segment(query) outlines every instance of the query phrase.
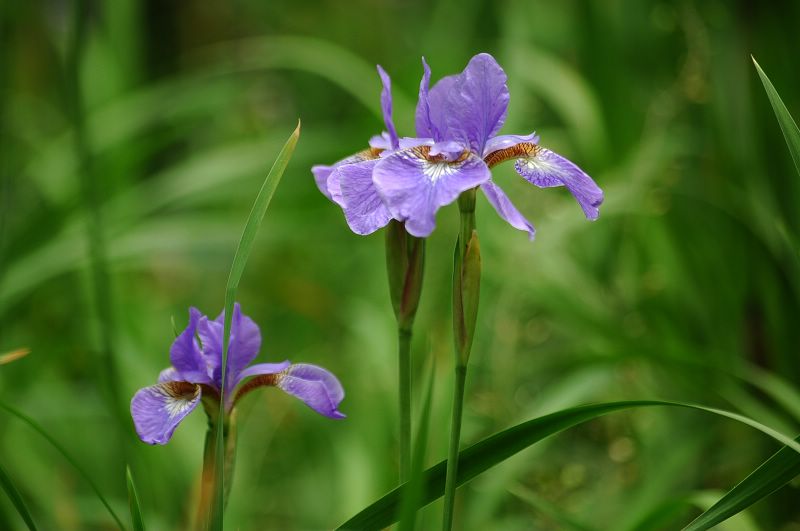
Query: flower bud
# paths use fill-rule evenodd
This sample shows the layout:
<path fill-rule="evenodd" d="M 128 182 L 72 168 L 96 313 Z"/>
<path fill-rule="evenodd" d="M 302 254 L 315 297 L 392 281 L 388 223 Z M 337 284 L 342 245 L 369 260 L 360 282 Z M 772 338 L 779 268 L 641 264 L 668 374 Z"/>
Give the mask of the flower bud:
<path fill-rule="evenodd" d="M 470 238 L 466 245 L 462 256 L 460 243 L 456 246 L 454 275 L 453 298 L 454 328 L 454 335 L 459 364 L 466 365 L 470 354 L 476 324 L 480 287 L 481 260 L 479 240 L 477 231 L 473 230 Z"/>
<path fill-rule="evenodd" d="M 401 221 L 392 220 L 387 227 L 386 234 L 386 259 L 391 301 L 397 321 L 401 329 L 410 329 L 414 319 L 419 303 L 422 287 L 425 251 L 425 240 L 409 235 Z"/>

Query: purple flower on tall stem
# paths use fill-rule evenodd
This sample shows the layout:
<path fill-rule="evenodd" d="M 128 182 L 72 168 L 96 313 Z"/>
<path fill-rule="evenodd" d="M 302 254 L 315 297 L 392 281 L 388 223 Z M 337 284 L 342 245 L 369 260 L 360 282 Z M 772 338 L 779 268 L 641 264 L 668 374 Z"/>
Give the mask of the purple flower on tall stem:
<path fill-rule="evenodd" d="M 386 132 L 371 139 L 369 148 L 329 166 L 318 165 L 312 168 L 319 190 L 343 209 L 350 228 L 358 234 L 369 234 L 384 226 L 392 219 L 404 222 L 407 232 L 418 237 L 428 237 L 435 228 L 435 215 L 439 208 L 455 201 L 462 192 L 478 186 L 500 216 L 515 228 L 527 232 L 532 240 L 535 233 L 533 225 L 521 214 L 501 188 L 492 181 L 490 168 L 504 161 L 515 160 L 515 169 L 525 179 L 539 188 L 565 186 L 577 200 L 589 220 L 597 219 L 603 198 L 603 192 L 586 173 L 568 159 L 538 144 L 540 138 L 534 133 L 527 135 L 498 135 L 506 117 L 510 97 L 506 82 L 507 75 L 491 55 L 483 53 L 473 57 L 462 73 L 445 77 L 429 89 L 431 70 L 423 58 L 423 73 L 416 112 L 416 138 L 399 138 L 393 123 L 389 75 L 378 65 L 383 85 L 381 100 Z"/>
<path fill-rule="evenodd" d="M 227 359 L 226 382 L 222 384 L 223 313 L 213 321 L 194 308 L 190 308 L 188 325 L 173 343 L 170 352 L 172 366 L 162 371 L 158 378 L 158 384 L 140 389 L 131 400 L 131 412 L 137 433 L 141 440 L 149 444 L 166 444 L 179 424 L 202 400 L 211 418 L 218 414 L 220 390 L 224 388 L 225 412 L 229 414 L 239 399 L 253 389 L 263 386 L 274 386 L 298 398 L 321 415 L 336 419 L 346 416 L 337 409 L 344 396 L 343 388 L 335 376 L 323 368 L 308 364 L 292 364 L 288 361 L 250 365 L 257 355 L 261 345 L 261 335 L 258 326 L 247 316 L 242 314 L 238 302 L 233 310 Z"/>
<path fill-rule="evenodd" d="M 590 177 L 571 161 L 537 144 L 540 138 L 534 133 L 525 136 L 497 135 L 505 120 L 510 96 L 506 83 L 507 75 L 491 55 L 483 53 L 473 57 L 462 73 L 443 78 L 430 89 L 430 69 L 423 58 L 424 73 L 420 86 L 416 117 L 417 139 L 401 139 L 399 149 L 382 158 L 375 166 L 373 180 L 391 215 L 404 222 L 408 232 L 419 237 L 426 237 L 434 230 L 436 213 L 439 208 L 455 201 L 462 192 L 478 186 L 501 217 L 514 227 L 534 235 L 533 225 L 517 210 L 508 197 L 491 179 L 490 167 L 508 160 L 516 160 L 515 168 L 522 177 L 538 187 L 565 186 L 577 200 L 588 219 L 596 219 L 604 194 Z"/>

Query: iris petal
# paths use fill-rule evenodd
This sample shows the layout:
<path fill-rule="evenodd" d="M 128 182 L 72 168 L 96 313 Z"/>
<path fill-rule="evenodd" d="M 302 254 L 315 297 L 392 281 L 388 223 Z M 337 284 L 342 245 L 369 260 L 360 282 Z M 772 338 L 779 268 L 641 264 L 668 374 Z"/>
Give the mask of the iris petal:
<path fill-rule="evenodd" d="M 203 316 L 196 308 L 191 308 L 189 322 L 186 328 L 174 341 L 170 350 L 170 357 L 172 364 L 182 380 L 189 381 L 193 383 L 212 383 L 206 362 L 195 338 L 198 323 Z"/>
<path fill-rule="evenodd" d="M 602 203 L 604 198 L 602 191 L 588 175 L 576 165 L 567 159 L 545 148 L 537 147 L 530 156 L 518 159 L 515 164 L 516 171 L 524 178 L 536 186 L 543 188 L 547 187 L 564 186 L 571 192 L 580 205 L 588 219 L 595 220 L 599 215 L 599 207 Z"/>
<path fill-rule="evenodd" d="M 347 222 L 352 231 L 360 235 L 370 234 L 383 227 L 393 218 L 391 214 L 378 193 L 372 178 L 373 170 L 379 160 L 372 160 L 360 163 L 352 164 L 337 168 L 338 177 L 344 202 L 344 211 Z"/>
<path fill-rule="evenodd" d="M 528 135 L 501 135 L 491 138 L 486 144 L 483 155 L 486 160 L 492 153 L 508 149 L 520 144 L 530 143 L 531 144 L 538 144 L 539 140 L 539 135 L 534 132 Z"/>
<path fill-rule="evenodd" d="M 269 374 L 276 374 L 286 369 L 292 364 L 287 360 L 279 363 L 266 363 L 256 364 L 246 368 L 239 375 L 239 380 L 241 380 L 248 377 Z"/>
<path fill-rule="evenodd" d="M 338 419 L 346 416 L 337 409 L 344 396 L 344 391 L 339 381 L 332 373 L 321 367 L 309 364 L 294 364 L 278 377 L 277 386 L 285 392 L 292 395 L 301 400 L 318 413 L 328 417 Z"/>
<path fill-rule="evenodd" d="M 142 441 L 149 444 L 165 444 L 169 441 L 177 426 L 197 405 L 201 397 L 201 387 L 192 383 L 177 381 L 171 381 L 140 389 L 134 396 L 131 402 L 131 413 L 137 433 Z"/>
<path fill-rule="evenodd" d="M 501 128 L 505 120 L 510 97 L 506 82 L 507 75 L 491 55 L 483 53 L 474 56 L 461 74 L 444 77 L 429 90 L 430 70 L 423 58 L 424 75 L 421 84 L 416 116 L 417 132 L 418 136 L 432 137 L 435 141 L 453 140 L 466 144 L 476 153 L 483 154 L 486 144 Z"/>
<path fill-rule="evenodd" d="M 449 136 L 467 142 L 474 152 L 482 154 L 487 141 L 500 130 L 505 120 L 510 97 L 506 82 L 507 77 L 504 71 L 491 55 L 483 53 L 473 57 L 458 79 L 450 94 L 447 107 L 447 121 Z"/>
<path fill-rule="evenodd" d="M 384 69 L 378 64 L 377 69 L 382 82 L 381 103 L 382 110 L 384 121 L 391 144 L 391 149 L 396 149 L 398 145 L 398 136 L 393 122 L 392 113 L 391 79 Z"/>
<path fill-rule="evenodd" d="M 318 165 L 314 165 L 311 170 L 314 176 L 315 182 L 319 190 L 325 197 L 341 206 L 341 198 L 336 198 L 329 189 L 328 182 L 330 175 L 336 166 Z"/>
<path fill-rule="evenodd" d="M 162 370 L 158 377 L 158 383 L 163 383 L 173 381 L 180 381 L 180 377 L 178 373 L 174 367 L 169 367 L 163 370 Z"/>
<path fill-rule="evenodd" d="M 379 161 L 373 172 L 373 180 L 381 197 L 394 218 L 405 222 L 406 231 L 417 237 L 427 237 L 435 229 L 435 215 L 439 208 L 455 201 L 461 192 L 477 186 L 490 179 L 489 169 L 480 157 L 468 151 L 449 153 L 440 152 L 437 156 L 431 156 L 431 146 L 419 146 L 398 151 Z"/>
<path fill-rule="evenodd" d="M 527 232 L 531 241 L 535 236 L 535 230 L 533 226 L 519 211 L 500 187 L 496 185 L 493 181 L 489 180 L 481 185 L 481 189 L 484 193 L 490 203 L 501 217 L 513 227 L 519 230 Z"/>

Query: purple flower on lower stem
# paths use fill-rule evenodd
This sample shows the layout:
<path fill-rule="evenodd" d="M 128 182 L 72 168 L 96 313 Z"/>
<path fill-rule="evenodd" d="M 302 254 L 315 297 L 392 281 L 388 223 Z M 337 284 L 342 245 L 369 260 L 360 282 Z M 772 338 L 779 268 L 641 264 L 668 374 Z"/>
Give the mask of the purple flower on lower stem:
<path fill-rule="evenodd" d="M 462 73 L 445 77 L 429 89 L 430 69 L 423 58 L 424 73 L 420 86 L 416 117 L 417 139 L 402 139 L 399 148 L 375 164 L 373 180 L 391 215 L 404 222 L 408 232 L 415 236 L 426 237 L 434 230 L 436 213 L 439 208 L 452 202 L 464 191 L 479 186 L 499 215 L 515 228 L 525 231 L 533 238 L 535 228 L 516 208 L 505 194 L 491 179 L 490 167 L 508 160 L 516 160 L 515 168 L 522 177 L 538 187 L 565 186 L 578 201 L 588 219 L 596 220 L 604 194 L 589 176 L 566 158 L 538 145 L 539 138 L 535 133 L 525 136 L 497 135 L 505 120 L 510 97 L 506 83 L 507 75 L 491 55 L 483 53 L 473 57 Z"/>
<path fill-rule="evenodd" d="M 149 444 L 164 444 L 168 442 L 179 423 L 202 401 L 214 408 L 219 406 L 220 390 L 224 388 L 225 410 L 228 414 L 241 397 L 257 387 L 274 386 L 298 398 L 321 415 L 336 419 L 346 417 L 337 409 L 344 396 L 343 388 L 335 376 L 323 368 L 308 364 L 292 364 L 288 361 L 250 365 L 257 355 L 261 345 L 260 329 L 251 319 L 242 313 L 237 302 L 232 317 L 225 383 L 222 382 L 223 313 L 213 321 L 194 308 L 190 308 L 188 325 L 173 343 L 170 352 L 171 366 L 160 373 L 157 385 L 140 389 L 131 400 L 131 412 L 137 433 L 141 440 Z"/>

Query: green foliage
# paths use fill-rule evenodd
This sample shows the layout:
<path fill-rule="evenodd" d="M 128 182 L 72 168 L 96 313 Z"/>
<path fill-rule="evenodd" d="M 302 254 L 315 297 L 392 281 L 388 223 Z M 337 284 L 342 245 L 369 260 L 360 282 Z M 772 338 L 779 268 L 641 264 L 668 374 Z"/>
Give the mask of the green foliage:
<path fill-rule="evenodd" d="M 144 521 L 142 516 L 139 498 L 130 467 L 129 465 L 126 469 L 126 480 L 128 492 L 128 499 L 132 525 L 132 529 L 135 531 L 144 531 L 145 529 Z"/>
<path fill-rule="evenodd" d="M 0 465 L 0 486 L 6 494 L 16 510 L 25 523 L 29 530 L 35 531 L 37 528 L 28 508 L 22 496 L 13 481 L 8 475 L 4 468 Z"/>
<path fill-rule="evenodd" d="M 685 531 L 701 531 L 712 527 L 745 509 L 785 485 L 800 473 L 800 456 L 792 449 L 785 447 L 777 452 L 711 507 L 685 527 Z"/>
<path fill-rule="evenodd" d="M 551 435 L 604 415 L 626 409 L 644 407 L 663 406 L 695 409 L 736 420 L 759 430 L 787 446 L 787 450 L 794 453 L 796 459 L 800 459 L 800 444 L 754 420 L 729 412 L 694 404 L 657 401 L 630 401 L 582 406 L 567 409 L 528 421 L 500 432 L 460 452 L 456 483 L 460 486 L 519 452 Z M 339 529 L 380 529 L 395 523 L 397 507 L 404 494 L 405 486 L 401 486 L 380 499 L 340 526 Z M 443 461 L 426 471 L 420 506 L 428 504 L 444 494 L 447 462 Z M 788 482 L 782 470 L 780 476 L 783 481 L 780 485 L 772 485 L 773 489 Z M 771 475 L 775 475 L 776 469 L 771 467 Z M 760 498 L 750 498 L 750 503 Z M 740 505 L 739 510 L 748 506 Z M 784 455 L 783 464 L 787 461 Z"/>
<path fill-rule="evenodd" d="M 774 111 L 782 132 L 798 173 L 800 173 L 800 130 L 773 85 L 756 60 L 752 58 L 753 63 L 763 84 L 771 105 Z"/>
<path fill-rule="evenodd" d="M 382 235 L 360 238 L 349 232 L 339 210 L 318 193 L 309 170 L 359 151 L 382 128 L 376 62 L 391 74 L 399 134 L 411 135 L 423 54 L 437 77 L 458 71 L 478 50 L 493 53 L 508 72 L 512 106 L 502 133 L 540 133 L 543 145 L 567 156 L 588 171 L 606 192 L 599 221 L 588 224 L 566 190 L 533 188 L 508 167 L 497 167 L 494 178 L 538 229 L 535 243 L 503 223 L 480 195 L 475 203 L 482 258 L 481 305 L 472 346 L 462 439 L 465 446 L 526 420 L 581 404 L 656 396 L 733 410 L 792 436 L 800 432 L 797 324 L 800 315 L 799 178 L 749 55 L 759 58 L 796 117 L 800 72 L 792 48 L 800 5 L 722 2 L 566 2 L 549 4 L 469 0 L 317 2 L 154 3 L 119 0 L 89 11 L 81 71 L 86 137 L 106 254 L 118 391 L 124 402 L 166 368 L 173 335 L 170 316 L 183 323 L 189 305 L 216 314 L 242 224 L 264 176 L 300 115 L 304 132 L 243 273 L 238 298 L 261 327 L 264 341 L 259 361 L 309 361 L 338 374 L 347 392 L 342 423 L 327 422 L 276 392 L 242 404 L 237 469 L 225 518 L 230 529 L 325 529 L 344 521 L 396 485 L 396 329 L 386 285 Z M 148 530 L 188 529 L 202 458 L 205 420 L 200 412 L 188 417 L 165 448 L 140 443 L 125 412 L 107 404 L 101 367 L 103 313 L 94 308 L 86 209 L 73 123 L 63 101 L 64 58 L 73 25 L 70 12 L 42 2 L 0 2 L 0 353 L 29 346 L 31 355 L 0 367 L 0 399 L 35 418 L 99 486 L 109 506 L 122 515 L 129 501 L 121 473 L 130 463 L 147 517 Z M 505 531 L 560 528 L 565 518 L 600 529 L 677 529 L 702 512 L 690 501 L 699 489 L 725 493 L 775 453 L 773 442 L 722 418 L 655 409 L 605 416 L 530 447 L 459 488 L 456 527 Z M 0 417 L 0 456 L 41 529 L 107 529 L 116 525 L 88 482 L 44 440 L 10 416 Z M 425 467 L 445 457 L 452 382 L 451 254 L 459 223 L 454 205 L 441 211 L 426 247 L 425 291 L 416 316 L 411 368 L 418 383 L 430 359 L 437 360 Z M 800 518 L 793 481 L 743 512 L 762 529 L 791 528 Z M 419 530 L 438 527 L 442 505 L 434 503 L 418 512 Z M 0 528 L 17 525 L 16 509 L 1 495 Z M 421 405 L 425 385 L 416 385 L 412 404 Z"/>
<path fill-rule="evenodd" d="M 3 402 L 0 402 L 0 408 L 22 421 L 39 433 L 48 443 L 58 451 L 83 478 L 92 489 L 98 498 L 108 511 L 120 529 L 124 531 L 125 527 L 120 519 L 112 508 L 110 504 L 88 472 L 73 458 L 61 444 L 38 423 L 30 417 Z"/>

